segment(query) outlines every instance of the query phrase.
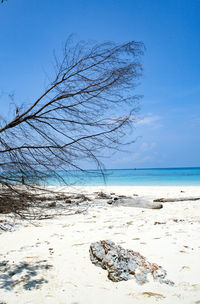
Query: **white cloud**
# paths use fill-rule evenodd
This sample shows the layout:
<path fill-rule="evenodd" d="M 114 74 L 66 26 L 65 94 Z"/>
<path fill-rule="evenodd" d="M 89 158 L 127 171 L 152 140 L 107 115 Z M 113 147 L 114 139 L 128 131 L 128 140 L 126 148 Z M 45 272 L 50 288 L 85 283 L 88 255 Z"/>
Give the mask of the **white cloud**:
<path fill-rule="evenodd" d="M 132 162 L 139 163 L 143 163 L 154 160 L 156 156 L 156 151 L 154 150 L 156 147 L 156 143 L 154 142 L 149 143 L 145 142 L 144 142 L 140 144 L 137 150 L 137 152 L 133 152 L 128 155 L 117 162 L 120 163 L 118 162 L 123 163 Z"/>
<path fill-rule="evenodd" d="M 146 115 L 147 116 L 142 117 L 137 120 L 136 125 L 141 126 L 149 126 L 155 129 L 156 128 L 158 128 L 162 126 L 163 125 L 159 122 L 162 120 L 162 117 L 158 115 L 154 115 L 150 113 Z"/>
<path fill-rule="evenodd" d="M 149 151 L 153 149 L 156 145 L 156 143 L 154 142 L 151 143 L 143 142 L 140 147 L 140 151 L 141 153 Z"/>

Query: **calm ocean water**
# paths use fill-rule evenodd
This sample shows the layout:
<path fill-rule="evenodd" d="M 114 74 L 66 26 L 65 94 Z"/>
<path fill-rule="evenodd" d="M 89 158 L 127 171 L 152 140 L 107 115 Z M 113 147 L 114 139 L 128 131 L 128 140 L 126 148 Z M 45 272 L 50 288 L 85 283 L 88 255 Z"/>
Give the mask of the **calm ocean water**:
<path fill-rule="evenodd" d="M 200 185 L 200 167 L 196 168 L 178 168 L 156 169 L 123 169 L 105 170 L 104 175 L 105 173 L 104 179 L 102 176 L 100 171 L 96 170 L 91 170 L 86 174 L 81 172 L 71 171 L 67 173 L 61 172 L 60 173 L 66 180 L 68 184 L 81 185 L 91 185 L 95 186 L 99 185 L 122 186 L 143 186 L 147 185 L 151 186 L 156 185 Z M 57 185 L 59 184 L 56 180 L 52 179 L 48 179 L 48 185 Z"/>

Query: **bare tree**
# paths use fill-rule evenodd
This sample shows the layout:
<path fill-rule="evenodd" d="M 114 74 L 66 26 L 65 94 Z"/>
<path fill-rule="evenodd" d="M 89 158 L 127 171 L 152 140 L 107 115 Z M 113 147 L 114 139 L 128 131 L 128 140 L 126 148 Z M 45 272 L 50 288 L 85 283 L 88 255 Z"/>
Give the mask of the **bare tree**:
<path fill-rule="evenodd" d="M 65 44 L 62 59 L 55 58 L 55 76 L 41 96 L 29 104 L 21 105 L 16 108 L 16 116 L 9 121 L 0 120 L 0 183 L 6 191 L 7 201 L 11 198 L 8 193 L 15 191 L 14 197 L 22 196 L 22 192 L 12 185 L 24 184 L 28 187 L 32 186 L 36 180 L 45 180 L 49 176 L 62 180 L 62 176 L 58 173 L 63 169 L 69 173 L 71 169 L 81 170 L 81 161 L 93 161 L 98 168 L 102 168 L 99 158 L 100 153 L 106 149 L 118 149 L 126 134 L 127 128 L 134 119 L 137 109 L 137 101 L 139 97 L 133 93 L 138 78 L 142 71 L 140 60 L 144 47 L 142 43 L 133 41 L 124 44 L 106 43 L 99 44 L 80 42 L 75 44 L 70 37 Z M 0 194 L 0 201 L 5 201 L 5 196 Z"/>

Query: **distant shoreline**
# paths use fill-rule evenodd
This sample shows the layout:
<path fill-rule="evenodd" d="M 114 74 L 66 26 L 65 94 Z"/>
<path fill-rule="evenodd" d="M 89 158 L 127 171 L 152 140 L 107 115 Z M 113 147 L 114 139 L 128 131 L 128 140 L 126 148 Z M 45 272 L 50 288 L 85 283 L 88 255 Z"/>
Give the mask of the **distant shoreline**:
<path fill-rule="evenodd" d="M 66 184 L 72 185 L 83 186 L 105 186 L 103 185 L 112 186 L 200 186 L 200 167 L 191 168 L 187 168 L 178 168 L 140 169 L 107 169 L 103 171 L 103 175 L 100 170 L 89 170 L 84 172 L 76 171 L 58 171 L 61 177 L 66 180 Z M 50 185 L 60 185 L 57 180 L 53 178 L 49 178 L 46 182 Z"/>

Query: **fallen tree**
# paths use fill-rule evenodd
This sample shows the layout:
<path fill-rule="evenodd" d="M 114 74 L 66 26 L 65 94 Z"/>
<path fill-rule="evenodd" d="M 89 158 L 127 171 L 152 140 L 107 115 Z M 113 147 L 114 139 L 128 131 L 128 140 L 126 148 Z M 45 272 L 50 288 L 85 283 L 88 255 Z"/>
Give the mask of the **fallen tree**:
<path fill-rule="evenodd" d="M 100 160 L 101 152 L 119 149 L 128 130 L 133 125 L 138 109 L 138 102 L 139 96 L 133 94 L 133 90 L 142 71 L 140 60 L 144 47 L 142 43 L 133 41 L 121 44 L 116 44 L 111 42 L 98 44 L 82 42 L 74 43 L 71 37 L 66 42 L 61 58 L 55 58 L 55 76 L 41 95 L 28 104 L 16 103 L 15 114 L 12 119 L 0 119 L 0 205 L 5 205 L 13 211 L 23 207 L 28 202 L 38 204 L 36 191 L 44 185 L 49 177 L 56 179 L 63 183 L 68 183 L 60 172 L 64 172 L 69 175 L 79 170 L 84 171 L 81 165 L 82 160 L 92 162 L 103 174 L 103 166 Z"/>

